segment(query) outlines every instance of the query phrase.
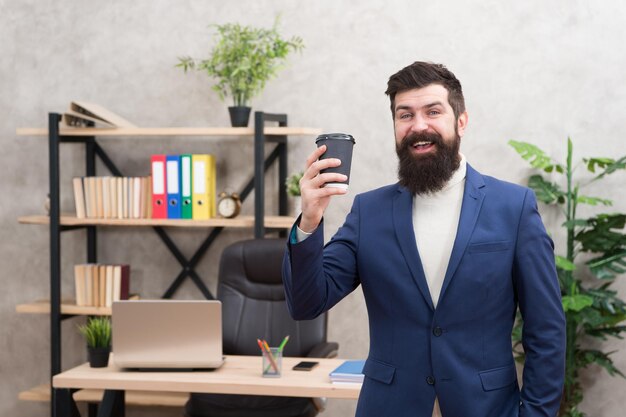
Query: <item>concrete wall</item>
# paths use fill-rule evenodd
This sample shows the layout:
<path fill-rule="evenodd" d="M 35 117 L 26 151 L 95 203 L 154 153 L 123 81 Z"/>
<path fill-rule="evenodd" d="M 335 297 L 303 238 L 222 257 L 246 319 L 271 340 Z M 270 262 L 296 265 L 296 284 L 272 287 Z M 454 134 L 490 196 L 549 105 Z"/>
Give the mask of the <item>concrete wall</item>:
<path fill-rule="evenodd" d="M 620 2 L 569 0 L 515 2 L 488 0 L 429 2 L 391 0 L 383 2 L 242 0 L 238 2 L 145 0 L 132 2 L 0 0 L 0 135 L 4 149 L 0 156 L 1 266 L 3 289 L 0 293 L 0 415 L 44 416 L 48 405 L 16 401 L 18 392 L 46 381 L 48 373 L 48 316 L 15 314 L 15 305 L 48 296 L 48 230 L 43 226 L 17 225 L 16 216 L 41 213 L 47 190 L 47 151 L 45 138 L 15 136 L 15 127 L 46 127 L 47 112 L 65 110 L 71 99 L 91 100 L 108 107 L 141 126 L 223 126 L 229 124 L 225 106 L 210 89 L 210 80 L 203 74 L 184 75 L 175 65 L 180 54 L 204 58 L 210 49 L 210 24 L 230 22 L 270 26 L 278 13 L 282 14 L 281 33 L 303 37 L 307 49 L 291 57 L 290 64 L 252 104 L 256 110 L 289 113 L 290 125 L 353 133 L 357 141 L 350 195 L 334 200 L 325 217 L 328 236 L 340 226 L 355 194 L 395 181 L 396 164 L 391 123 L 385 91 L 388 76 L 416 59 L 446 63 L 462 81 L 471 119 L 461 148 L 473 166 L 484 173 L 523 184 L 532 172 L 507 144 L 508 139 L 531 141 L 562 160 L 568 135 L 574 140 L 576 157 L 625 155 L 623 122 L 626 108 L 625 55 L 621 50 L 626 40 L 626 10 Z M 219 157 L 218 189 L 239 189 L 246 180 L 252 156 L 249 140 L 223 141 L 188 138 L 146 139 L 105 139 L 102 144 L 128 176 L 149 173 L 148 156 L 154 153 L 212 152 Z M 178 272 L 177 264 L 152 231 L 140 229 L 101 229 L 98 254 L 101 261 L 132 263 L 132 289 L 146 297 L 158 297 Z M 340 342 L 342 357 L 365 357 L 368 340 L 366 312 L 359 290 L 330 311 L 330 339 Z M 593 417 L 620 415 L 625 405 L 626 382 L 594 368 L 585 373 L 587 392 L 582 408 Z M 83 173 L 82 147 L 77 145 L 62 146 L 62 210 L 73 210 L 69 178 Z M 71 265 L 84 260 L 84 231 L 63 235 L 64 294 L 71 295 Z M 226 231 L 198 268 L 211 289 L 215 287 L 216 265 L 221 248 L 230 242 L 251 236 L 248 231 Z M 74 330 L 79 319 L 64 322 L 64 366 L 75 365 L 85 359 L 84 349 Z M 626 210 L 622 172 L 593 187 L 591 194 L 615 199 L 615 210 Z M 299 169 L 314 145 L 311 137 L 291 138 L 290 168 Z M 171 231 L 189 256 L 207 231 Z M 563 251 L 563 237 L 558 230 L 562 219 L 543 206 L 545 223 L 554 233 L 559 253 Z M 330 401 L 327 417 L 351 416 L 354 401 Z M 626 350 L 622 341 L 608 341 L 603 348 L 614 351 L 615 364 L 626 371 Z M 179 416 L 180 410 L 133 409 L 128 415 Z M 194 286 L 185 284 L 178 298 L 200 297 Z M 245 202 L 244 212 L 251 213 L 252 201 Z M 626 283 L 618 284 L 623 295 Z"/>

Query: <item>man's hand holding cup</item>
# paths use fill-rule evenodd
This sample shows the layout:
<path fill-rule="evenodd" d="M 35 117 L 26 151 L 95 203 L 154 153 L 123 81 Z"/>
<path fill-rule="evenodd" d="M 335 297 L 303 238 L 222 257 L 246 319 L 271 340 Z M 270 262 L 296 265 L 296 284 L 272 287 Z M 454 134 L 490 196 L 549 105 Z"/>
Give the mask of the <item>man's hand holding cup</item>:
<path fill-rule="evenodd" d="M 334 195 L 342 195 L 347 193 L 354 140 L 351 135 L 339 134 L 325 134 L 319 136 L 316 141 L 318 148 L 307 158 L 305 171 L 300 183 L 302 206 L 302 215 L 299 226 L 302 231 L 309 233 L 317 228 L 330 201 L 330 197 Z"/>

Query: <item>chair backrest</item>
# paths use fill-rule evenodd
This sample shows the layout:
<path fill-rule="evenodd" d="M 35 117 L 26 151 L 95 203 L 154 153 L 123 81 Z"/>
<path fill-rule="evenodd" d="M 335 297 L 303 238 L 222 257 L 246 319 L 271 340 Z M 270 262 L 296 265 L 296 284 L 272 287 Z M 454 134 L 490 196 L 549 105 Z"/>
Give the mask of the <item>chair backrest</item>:
<path fill-rule="evenodd" d="M 286 244 L 285 239 L 255 239 L 237 242 L 225 248 L 221 256 L 218 279 L 217 298 L 222 302 L 224 354 L 255 355 L 261 354 L 256 339 L 265 339 L 271 346 L 278 346 L 284 337 L 290 335 L 289 341 L 284 349 L 284 356 L 306 356 L 315 345 L 326 341 L 327 331 L 327 321 L 325 313 L 313 320 L 296 321 L 291 318 L 287 309 L 282 281 L 281 267 Z"/>

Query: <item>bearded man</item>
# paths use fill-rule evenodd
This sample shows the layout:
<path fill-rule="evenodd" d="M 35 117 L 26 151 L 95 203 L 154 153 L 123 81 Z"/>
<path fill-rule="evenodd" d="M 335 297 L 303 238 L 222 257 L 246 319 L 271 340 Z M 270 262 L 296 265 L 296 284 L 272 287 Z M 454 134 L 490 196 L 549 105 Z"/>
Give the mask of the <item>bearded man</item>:
<path fill-rule="evenodd" d="M 357 195 L 343 226 L 324 247 L 322 218 L 332 196 L 346 193 L 342 188 L 324 187 L 324 183 L 348 180 L 341 174 L 319 172 L 341 164 L 337 159 L 318 159 L 327 150 L 323 145 L 309 156 L 301 183 L 302 211 L 291 232 L 283 264 L 283 278 L 289 311 L 296 320 L 311 319 L 326 311 L 361 284 L 369 315 L 370 349 L 363 371 L 365 377 L 355 414 L 359 417 L 515 417 L 554 417 L 558 410 L 564 378 L 565 322 L 554 261 L 553 244 L 542 223 L 532 190 L 479 174 L 468 164 L 458 148 L 469 121 L 460 83 L 444 65 L 417 61 L 390 77 L 386 94 L 390 97 L 399 167 L 399 183 Z M 518 306 L 524 320 L 523 345 L 526 354 L 521 391 L 518 384 L 510 337 Z"/>

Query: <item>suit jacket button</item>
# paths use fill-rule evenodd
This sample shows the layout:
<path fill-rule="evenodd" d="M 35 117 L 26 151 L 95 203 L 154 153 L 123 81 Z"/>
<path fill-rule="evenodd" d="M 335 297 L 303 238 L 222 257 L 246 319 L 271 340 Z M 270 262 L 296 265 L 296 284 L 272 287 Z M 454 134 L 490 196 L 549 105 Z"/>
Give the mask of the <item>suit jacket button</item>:
<path fill-rule="evenodd" d="M 443 331 L 441 327 L 438 326 L 434 328 L 433 331 L 434 336 L 438 337 L 442 335 Z"/>
<path fill-rule="evenodd" d="M 426 379 L 426 381 L 429 385 L 433 385 L 435 384 L 435 380 L 434 377 L 430 376 L 429 375 Z"/>

